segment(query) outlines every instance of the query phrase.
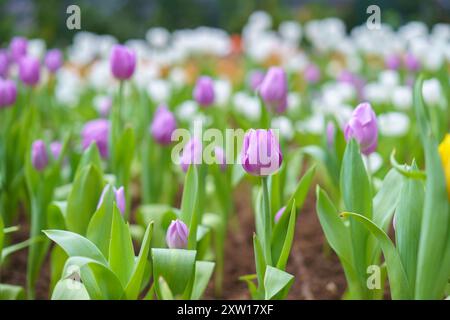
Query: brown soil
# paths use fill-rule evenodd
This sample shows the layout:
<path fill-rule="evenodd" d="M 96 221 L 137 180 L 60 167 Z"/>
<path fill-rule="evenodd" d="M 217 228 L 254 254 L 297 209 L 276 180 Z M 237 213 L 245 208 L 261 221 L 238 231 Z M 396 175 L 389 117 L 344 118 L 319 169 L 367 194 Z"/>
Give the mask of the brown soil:
<path fill-rule="evenodd" d="M 340 299 L 345 289 L 345 280 L 342 269 L 336 256 L 324 243 L 324 237 L 315 210 L 315 199 L 314 192 L 310 192 L 297 222 L 295 237 L 289 261 L 287 271 L 295 276 L 295 281 L 290 291 L 288 299 Z M 250 299 L 246 283 L 239 280 L 239 276 L 255 273 L 252 237 L 254 230 L 254 218 L 248 196 L 251 192 L 249 185 L 243 184 L 235 191 L 235 209 L 236 215 L 230 220 L 230 224 L 226 247 L 224 283 L 223 294 L 223 299 Z M 0 283 L 5 283 L 26 286 L 26 273 L 27 251 L 26 249 L 12 255 L 3 267 Z M 36 286 L 36 299 L 49 299 L 50 268 L 49 263 L 49 258 L 47 257 Z M 28 239 L 28 229 L 26 225 L 12 236 L 13 243 Z M 205 299 L 214 299 L 213 287 L 211 284 L 205 295 Z"/>

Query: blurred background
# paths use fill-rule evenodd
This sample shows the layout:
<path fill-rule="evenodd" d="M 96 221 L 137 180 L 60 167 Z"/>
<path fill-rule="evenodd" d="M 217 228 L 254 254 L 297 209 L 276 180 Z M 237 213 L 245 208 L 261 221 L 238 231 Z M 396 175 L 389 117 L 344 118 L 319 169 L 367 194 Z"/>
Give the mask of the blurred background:
<path fill-rule="evenodd" d="M 440 22 L 450 22 L 450 0 L 386 0 L 382 1 L 364 0 L 332 0 L 328 1 L 298 0 L 107 0 L 0 0 L 0 44 L 7 42 L 13 35 L 22 35 L 31 38 L 43 38 L 49 45 L 64 45 L 70 42 L 75 31 L 66 29 L 66 8 L 72 4 L 77 4 L 81 9 L 81 24 L 82 30 L 103 34 L 111 34 L 121 41 L 134 38 L 143 38 L 147 29 L 156 26 L 162 26 L 170 30 L 195 27 L 202 25 L 222 28 L 231 33 L 240 32 L 250 13 L 256 10 L 264 10 L 272 15 L 275 25 L 282 20 L 293 19 L 301 22 L 309 20 L 333 16 L 343 19 L 349 29 L 366 21 L 368 16 L 366 9 L 369 5 L 376 4 L 381 8 L 381 21 L 396 27 L 408 21 L 418 20 L 430 25 Z"/>

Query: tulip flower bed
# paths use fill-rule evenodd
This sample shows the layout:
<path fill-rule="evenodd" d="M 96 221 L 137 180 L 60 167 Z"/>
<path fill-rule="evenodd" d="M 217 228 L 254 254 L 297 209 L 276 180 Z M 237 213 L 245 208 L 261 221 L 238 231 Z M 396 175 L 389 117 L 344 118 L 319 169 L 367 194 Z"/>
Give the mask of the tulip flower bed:
<path fill-rule="evenodd" d="M 410 23 L 396 30 L 384 25 L 375 31 L 361 25 L 348 34 L 339 19 L 312 20 L 303 26 L 293 21 L 282 22 L 277 32 L 271 29 L 271 17 L 262 11 L 253 13 L 241 34 L 231 36 L 221 30 L 202 28 L 172 32 L 159 28 L 149 30 L 145 40 L 131 40 L 121 45 L 111 36 L 78 32 L 68 48 L 45 50 L 45 42 L 15 36 L 0 52 L 0 299 L 137 299 L 154 300 L 219 298 L 232 299 L 444 299 L 450 295 L 450 113 L 448 103 L 450 99 L 450 25 L 438 24 L 430 32 L 421 23 Z"/>

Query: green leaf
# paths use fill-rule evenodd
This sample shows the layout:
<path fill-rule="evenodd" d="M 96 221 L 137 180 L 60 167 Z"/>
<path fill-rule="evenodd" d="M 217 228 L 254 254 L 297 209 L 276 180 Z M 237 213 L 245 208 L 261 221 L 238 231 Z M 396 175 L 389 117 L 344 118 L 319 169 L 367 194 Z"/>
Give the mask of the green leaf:
<path fill-rule="evenodd" d="M 25 293 L 22 287 L 13 285 L 5 284 L 0 284 L 0 300 L 24 300 L 25 298 Z"/>
<path fill-rule="evenodd" d="M 71 192 L 68 199 L 67 208 L 66 223 L 68 230 L 84 235 L 85 234 L 90 220 L 93 214 L 96 210 L 103 186 L 103 182 L 102 175 L 96 166 L 90 164 L 79 172 L 75 178 Z"/>
<path fill-rule="evenodd" d="M 365 216 L 355 213 L 345 212 L 341 214 L 344 217 L 350 216 L 354 218 L 356 222 L 362 225 L 378 239 L 384 255 L 386 263 L 390 285 L 392 299 L 412 299 L 413 296 L 408 284 L 408 280 L 400 257 L 394 245 L 386 233 Z"/>
<path fill-rule="evenodd" d="M 195 265 L 196 251 L 179 249 L 162 249 L 152 248 L 153 268 L 153 278 L 158 280 L 161 276 L 166 281 L 173 295 L 179 295 L 183 293 L 188 285 L 193 279 L 195 270 Z M 157 285 L 155 289 L 158 296 L 160 299 L 162 293 L 159 285 Z"/>
<path fill-rule="evenodd" d="M 154 225 L 153 230 L 152 243 L 152 247 L 165 247 L 166 243 L 165 239 L 166 231 L 172 220 L 177 219 L 178 210 L 167 205 L 159 204 L 153 204 L 149 205 L 140 206 L 137 210 L 136 215 L 137 222 L 141 225 L 146 226 L 152 221 Z"/>
<path fill-rule="evenodd" d="M 290 274 L 276 268 L 269 266 L 267 266 L 264 279 L 265 299 L 268 300 L 275 299 L 273 300 L 284 299 L 287 295 L 289 290 L 292 285 L 294 280 L 294 276 Z"/>
<path fill-rule="evenodd" d="M 72 279 L 62 279 L 57 282 L 51 298 L 51 300 L 90 300 L 89 295 L 83 283 Z"/>
<path fill-rule="evenodd" d="M 193 215 L 196 202 L 196 198 L 198 190 L 198 174 L 195 166 L 191 165 L 189 167 L 185 177 L 182 199 L 181 204 L 181 218 L 188 226 L 190 229 L 190 223 Z"/>
<path fill-rule="evenodd" d="M 161 276 L 158 280 L 158 286 L 160 294 L 160 299 L 163 300 L 174 300 L 174 297 L 171 291 L 169 286 L 163 277 Z"/>
<path fill-rule="evenodd" d="M 110 235 L 109 256 L 109 265 L 111 269 L 119 279 L 124 288 L 127 284 L 133 271 L 135 258 L 133 245 L 128 224 L 124 220 L 115 204 L 113 210 L 112 226 Z"/>
<path fill-rule="evenodd" d="M 196 261 L 195 266 L 195 277 L 191 297 L 189 297 L 193 300 L 197 300 L 201 298 L 207 286 L 213 272 L 215 264 L 214 262 L 204 261 Z"/>
<path fill-rule="evenodd" d="M 294 239 L 294 235 L 296 220 L 295 200 L 294 200 L 290 214 L 289 222 L 288 227 L 286 231 L 286 235 L 282 250 L 276 266 L 278 269 L 283 270 L 286 268 L 287 263 L 292 245 L 293 239 Z"/>
<path fill-rule="evenodd" d="M 14 244 L 7 247 L 3 248 L 1 255 L 0 262 L 6 258 L 6 257 L 15 252 L 23 249 L 26 248 L 32 244 L 43 240 L 43 237 L 34 237 L 36 238 L 28 239 L 19 243 Z"/>
<path fill-rule="evenodd" d="M 144 277 L 145 267 L 149 262 L 149 258 L 150 246 L 153 230 L 153 224 L 154 223 L 150 222 L 147 227 L 141 246 L 140 252 L 135 264 L 133 270 L 132 274 L 125 289 L 125 294 L 127 299 L 133 300 L 138 298 Z"/>
<path fill-rule="evenodd" d="M 257 235 L 255 233 L 253 236 L 254 253 L 255 257 L 255 262 L 257 277 L 260 291 L 261 290 L 263 290 L 265 272 L 266 266 L 265 262 L 264 253 L 259 239 Z"/>
<path fill-rule="evenodd" d="M 90 258 L 106 266 L 107 265 L 107 261 L 99 249 L 89 240 L 78 234 L 69 231 L 57 230 L 44 230 L 43 232 L 53 241 L 57 243 L 67 254 L 70 257 L 76 256 L 80 256 Z"/>
<path fill-rule="evenodd" d="M 119 279 L 117 277 L 109 268 L 102 264 L 95 262 L 91 262 L 82 266 L 80 275 L 82 280 L 91 299 L 96 300 L 118 300 L 123 297 L 124 291 Z"/>
<path fill-rule="evenodd" d="M 101 168 L 101 159 L 99 151 L 96 143 L 92 142 L 90 146 L 84 151 L 82 156 L 78 164 L 77 169 L 75 176 L 76 177 L 80 174 L 83 169 L 88 166 L 91 165 L 97 168 Z"/>

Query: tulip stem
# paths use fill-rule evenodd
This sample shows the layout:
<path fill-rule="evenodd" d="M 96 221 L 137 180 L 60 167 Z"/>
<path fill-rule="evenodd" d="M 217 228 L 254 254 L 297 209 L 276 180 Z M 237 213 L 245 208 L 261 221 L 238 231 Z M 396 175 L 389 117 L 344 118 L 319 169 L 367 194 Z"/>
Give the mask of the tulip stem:
<path fill-rule="evenodd" d="M 263 216 L 264 230 L 264 247 L 266 262 L 267 265 L 272 265 L 271 246 L 271 216 L 269 200 L 268 183 L 268 177 L 262 177 L 263 199 L 263 212 L 264 218 Z"/>

